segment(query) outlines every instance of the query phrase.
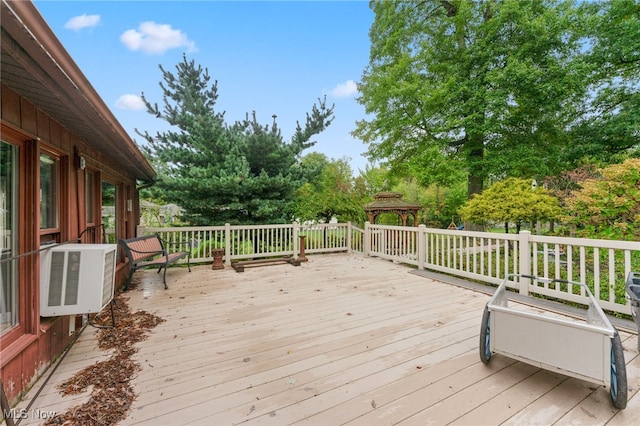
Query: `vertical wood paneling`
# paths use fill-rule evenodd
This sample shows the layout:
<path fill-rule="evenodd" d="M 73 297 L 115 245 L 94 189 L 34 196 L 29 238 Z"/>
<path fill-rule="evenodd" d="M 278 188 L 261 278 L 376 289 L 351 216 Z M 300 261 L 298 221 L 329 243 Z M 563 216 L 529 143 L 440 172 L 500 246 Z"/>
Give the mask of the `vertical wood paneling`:
<path fill-rule="evenodd" d="M 3 84 L 1 87 L 0 106 L 1 104 L 1 117 L 9 123 L 19 127 L 20 125 L 20 99 L 19 95 L 11 90 Z"/>
<path fill-rule="evenodd" d="M 37 136 L 41 138 L 44 141 L 50 141 L 50 118 L 42 111 L 38 109 L 37 112 Z"/>
<path fill-rule="evenodd" d="M 33 135 L 37 134 L 37 111 L 35 105 L 30 102 L 24 98 L 20 98 L 20 114 L 21 128 L 26 131 Z"/>
<path fill-rule="evenodd" d="M 62 136 L 62 128 L 55 120 L 48 119 L 49 123 L 49 141 L 48 139 L 49 144 L 55 147 L 68 153 L 72 152 L 71 148 L 63 145 Z"/>

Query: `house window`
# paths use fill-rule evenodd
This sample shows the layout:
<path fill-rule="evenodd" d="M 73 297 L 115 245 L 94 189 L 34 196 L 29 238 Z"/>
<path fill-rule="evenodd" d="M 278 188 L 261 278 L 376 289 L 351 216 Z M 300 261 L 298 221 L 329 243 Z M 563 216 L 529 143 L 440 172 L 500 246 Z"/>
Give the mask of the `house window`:
<path fill-rule="evenodd" d="M 59 166 L 59 160 L 55 157 L 44 153 L 40 155 L 40 229 L 57 229 L 59 226 L 58 220 L 59 216 L 59 180 L 58 176 Z"/>
<path fill-rule="evenodd" d="M 5 142 L 0 142 L 0 334 L 16 325 L 18 321 L 18 289 L 17 260 L 8 260 L 17 255 L 18 241 L 17 235 L 18 201 L 18 148 Z"/>
<path fill-rule="evenodd" d="M 112 243 L 114 244 L 118 242 L 118 235 L 117 198 L 116 185 L 110 183 L 102 180 L 102 195 L 101 199 L 102 209 L 102 222 L 105 228 L 106 237 L 108 243 Z"/>

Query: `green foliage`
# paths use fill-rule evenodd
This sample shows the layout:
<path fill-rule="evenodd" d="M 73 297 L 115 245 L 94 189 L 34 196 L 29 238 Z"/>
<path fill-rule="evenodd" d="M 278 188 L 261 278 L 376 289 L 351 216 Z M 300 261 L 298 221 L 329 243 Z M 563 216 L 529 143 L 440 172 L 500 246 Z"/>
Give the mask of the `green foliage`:
<path fill-rule="evenodd" d="M 364 223 L 365 214 L 363 208 L 364 200 L 356 191 L 355 184 L 350 167 L 346 159 L 336 160 L 330 160 L 322 154 L 312 153 L 304 157 L 301 162 L 301 172 L 309 180 L 296 190 L 294 204 L 294 217 L 299 220 L 304 221 L 310 220 L 324 222 L 328 222 L 335 216 L 339 222 L 351 221 L 360 224 Z"/>
<path fill-rule="evenodd" d="M 585 2 L 581 7 L 586 10 L 589 19 L 586 23 L 586 30 L 592 47 L 587 58 L 592 72 L 590 82 L 590 96 L 583 105 L 583 119 L 576 125 L 572 135 L 575 143 L 568 147 L 569 157 L 586 157 L 610 164 L 622 162 L 621 153 L 629 152 L 638 157 L 638 134 L 640 130 L 640 94 L 638 90 L 640 86 L 640 7 L 637 0 L 617 0 L 613 1 Z"/>
<path fill-rule="evenodd" d="M 164 92 L 162 109 L 143 98 L 149 112 L 172 126 L 171 130 L 154 134 L 137 132 L 149 143 L 144 149 L 158 171 L 159 179 L 153 193 L 154 198 L 177 204 L 186 210 L 182 218 L 189 223 L 200 225 L 268 223 L 283 223 L 291 220 L 291 204 L 294 192 L 304 181 L 298 166 L 300 153 L 315 143 L 310 139 L 331 124 L 334 106 L 327 107 L 325 100 L 320 100 L 306 116 L 304 127 L 298 123 L 290 144 L 284 142 L 274 116 L 272 124 L 264 126 L 258 122 L 255 112 L 229 126 L 225 121 L 224 114 L 215 110 L 217 98 L 217 82 L 211 83 L 208 71 L 185 58 L 177 65 L 175 74 L 165 70 L 160 66 L 164 81 L 159 84 Z"/>
<path fill-rule="evenodd" d="M 360 176 L 363 181 L 365 190 L 364 195 L 371 197 L 378 192 L 389 191 L 399 182 L 400 178 L 396 175 L 391 174 L 388 168 L 383 166 L 379 167 L 375 167 L 368 164 L 365 168 L 365 170 L 361 172 Z"/>
<path fill-rule="evenodd" d="M 375 18 L 370 30 L 371 47 L 370 60 L 359 85 L 360 102 L 372 119 L 360 120 L 353 134 L 369 144 L 368 156 L 375 160 L 387 161 L 393 174 L 416 177 L 425 186 L 434 183 L 449 186 L 459 181 L 461 176 L 468 176 L 468 194 L 479 193 L 488 177 L 542 178 L 576 166 L 586 157 L 613 162 L 620 154 L 638 150 L 637 137 L 639 127 L 640 27 L 637 1 L 585 2 L 542 0 L 537 1 L 505 0 L 500 1 L 428 0 L 417 2 L 394 2 L 381 0 L 370 2 Z"/>
<path fill-rule="evenodd" d="M 444 187 L 434 184 L 428 187 L 419 202 L 423 207 L 423 218 L 420 222 L 430 227 L 445 228 L 453 221 L 459 226 L 462 225 L 459 220 L 457 211 L 467 200 L 467 189 L 465 183 L 462 181 L 448 187 Z"/>
<path fill-rule="evenodd" d="M 306 247 L 335 247 L 344 246 L 346 243 L 346 234 L 344 229 L 331 229 L 324 228 L 320 229 L 316 229 L 301 231 L 300 234 L 306 236 L 306 241 L 305 243 Z"/>
<path fill-rule="evenodd" d="M 566 214 L 563 219 L 567 223 L 574 225 L 578 234 L 583 237 L 627 240 L 636 241 L 640 239 L 640 159 L 628 159 L 624 163 L 610 166 L 600 170 L 601 178 L 592 178 L 581 182 L 581 189 L 575 191 L 565 200 L 566 206 Z"/>
<path fill-rule="evenodd" d="M 515 223 L 518 231 L 522 223 L 529 223 L 539 220 L 550 220 L 556 218 L 561 212 L 557 199 L 543 188 L 532 189 L 531 181 L 517 178 L 508 178 L 492 185 L 481 194 L 476 195 L 458 210 L 463 219 L 477 224 L 487 224 L 491 222 L 504 223 L 506 231 L 510 222 Z"/>

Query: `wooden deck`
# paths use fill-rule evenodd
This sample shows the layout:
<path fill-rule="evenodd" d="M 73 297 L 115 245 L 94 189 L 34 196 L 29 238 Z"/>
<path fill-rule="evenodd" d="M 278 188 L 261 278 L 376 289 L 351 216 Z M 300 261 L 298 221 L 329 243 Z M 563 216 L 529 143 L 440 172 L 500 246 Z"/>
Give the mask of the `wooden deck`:
<path fill-rule="evenodd" d="M 478 348 L 480 321 L 488 295 L 411 274 L 406 266 L 355 254 L 314 255 L 299 267 L 284 264 L 246 269 L 240 274 L 230 268 L 215 271 L 208 265 L 187 269 L 171 268 L 167 274 L 168 291 L 163 289 L 161 278 L 153 270 L 136 272 L 129 302 L 132 311 L 147 310 L 165 319 L 139 347 L 136 359 L 143 368 L 133 382 L 137 396 L 123 425 L 229 425 L 233 424 L 368 425 L 404 424 L 408 425 L 587 424 L 636 424 L 640 411 L 640 361 L 635 334 L 621 332 L 627 365 L 629 401 L 626 411 L 613 409 L 606 388 L 559 375 L 496 355 L 487 367 L 480 362 Z M 85 366 L 108 356 L 95 347 L 95 330 L 88 326 L 36 399 L 32 400 L 45 378 L 32 389 L 18 408 L 25 408 L 31 401 L 30 412 L 59 412 L 84 400 L 87 396 L 61 398 L 54 386 Z M 39 423 L 31 416 L 20 425 Z"/>

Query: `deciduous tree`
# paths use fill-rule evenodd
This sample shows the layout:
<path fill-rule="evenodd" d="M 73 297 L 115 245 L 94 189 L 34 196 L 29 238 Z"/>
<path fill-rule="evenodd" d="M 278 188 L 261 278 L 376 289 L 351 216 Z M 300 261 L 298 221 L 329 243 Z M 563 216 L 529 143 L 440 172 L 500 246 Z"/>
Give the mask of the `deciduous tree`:
<path fill-rule="evenodd" d="M 308 171 L 311 178 L 296 191 L 295 204 L 295 217 L 302 221 L 311 220 L 323 222 L 328 222 L 335 217 L 341 222 L 351 221 L 360 224 L 364 222 L 365 215 L 363 207 L 365 202 L 355 189 L 355 182 L 347 159 L 328 159 L 324 154 L 312 153 L 303 157 L 301 169 Z"/>
<path fill-rule="evenodd" d="M 541 178 L 575 166 L 573 162 L 604 146 L 611 152 L 628 149 L 633 132 L 637 135 L 638 99 L 637 70 L 639 30 L 637 1 L 589 2 L 585 5 L 563 0 L 426 0 L 420 2 L 398 1 L 371 1 L 375 18 L 370 30 L 371 47 L 369 64 L 362 75 L 359 100 L 371 118 L 359 121 L 353 134 L 369 144 L 369 157 L 387 161 L 393 170 L 418 177 L 423 183 L 438 182 L 448 185 L 462 172 L 468 176 L 468 197 L 481 192 L 486 178 L 506 177 Z M 611 78 L 606 71 L 615 65 L 618 71 Z M 599 114 L 594 126 L 589 124 L 594 112 Z M 588 136 L 597 128 L 598 137 Z"/>
<path fill-rule="evenodd" d="M 573 128 L 572 135 L 573 142 L 561 160 L 571 163 L 572 159 L 585 157 L 603 163 L 615 164 L 623 161 L 625 154 L 640 157 L 640 4 L 637 0 L 615 0 L 607 1 L 582 2 L 582 7 L 589 18 L 586 24 L 588 53 L 587 59 L 592 71 L 589 81 L 589 94 L 583 105 L 583 115 Z"/>

